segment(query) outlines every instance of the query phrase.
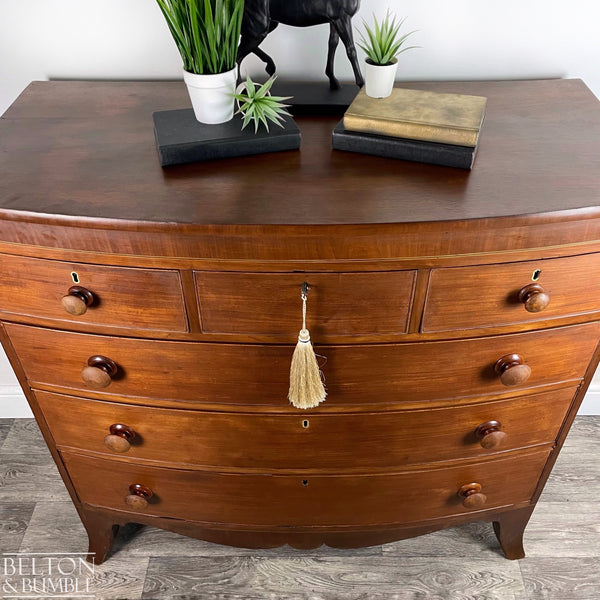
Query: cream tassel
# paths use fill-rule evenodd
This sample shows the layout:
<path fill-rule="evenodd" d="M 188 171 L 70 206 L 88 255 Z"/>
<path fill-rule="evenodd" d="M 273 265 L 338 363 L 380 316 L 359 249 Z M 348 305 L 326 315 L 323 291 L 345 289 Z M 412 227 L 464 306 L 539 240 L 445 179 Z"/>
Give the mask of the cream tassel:
<path fill-rule="evenodd" d="M 303 304 L 302 309 L 303 320 L 301 329 L 298 336 L 298 341 L 292 357 L 290 372 L 290 385 L 288 397 L 292 405 L 297 408 L 306 409 L 315 407 L 325 400 L 326 394 L 318 364 L 310 338 L 309 332 L 306 328 L 306 308 L 308 287 L 308 283 L 303 283 L 301 296 Z"/>

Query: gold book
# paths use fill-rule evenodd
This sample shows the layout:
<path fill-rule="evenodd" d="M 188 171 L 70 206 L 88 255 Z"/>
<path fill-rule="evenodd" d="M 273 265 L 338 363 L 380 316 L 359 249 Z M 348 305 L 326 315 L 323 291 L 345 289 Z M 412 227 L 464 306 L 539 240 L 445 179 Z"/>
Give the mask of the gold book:
<path fill-rule="evenodd" d="M 363 87 L 344 115 L 343 123 L 346 130 L 424 141 L 473 147 L 477 145 L 479 134 L 485 113 L 486 97 L 453 94 L 449 94 L 399 88 L 394 88 L 390 96 L 382 99 L 368 98 Z"/>

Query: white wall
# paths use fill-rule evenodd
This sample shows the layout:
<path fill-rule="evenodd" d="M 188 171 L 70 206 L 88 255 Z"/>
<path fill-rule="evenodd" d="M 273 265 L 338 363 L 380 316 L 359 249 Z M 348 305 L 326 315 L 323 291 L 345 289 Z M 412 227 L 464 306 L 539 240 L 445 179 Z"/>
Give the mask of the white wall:
<path fill-rule="evenodd" d="M 597 32 L 600 15 L 600 2 L 595 0 L 505 0 L 501 3 L 478 0 L 363 0 L 355 25 L 360 26 L 362 16 L 369 19 L 372 12 L 382 15 L 388 7 L 407 18 L 406 27 L 419 30 L 413 39 L 421 48 L 402 55 L 398 77 L 402 80 L 444 80 L 563 77 L 580 77 L 600 99 L 600 37 Z M 171 79 L 180 77 L 180 59 L 154 0 L 0 0 L 0 115 L 8 107 L 31 80 L 55 78 L 112 79 Z M 263 49 L 274 57 L 280 75 L 288 79 L 325 80 L 323 75 L 328 32 L 327 26 L 299 29 L 281 26 L 263 43 Z M 20 395 L 15 395 L 16 383 L 10 377 L 6 363 L 0 354 L 0 417 L 25 415 L 27 410 Z M 336 59 L 336 73 L 340 79 L 353 79 L 341 44 Z M 600 380 L 599 376 L 594 385 L 595 392 L 586 399 L 588 410 L 600 414 Z M 261 63 L 251 57 L 245 66 L 254 77 L 264 76 Z"/>
<path fill-rule="evenodd" d="M 355 25 L 360 26 L 362 15 L 368 19 L 373 11 L 383 14 L 388 6 L 407 18 L 406 27 L 420 30 L 412 39 L 423 48 L 402 55 L 398 78 L 406 80 L 425 79 L 475 79 L 549 77 L 581 77 L 600 96 L 600 37 L 597 30 L 600 19 L 600 2 L 593 0 L 505 0 L 501 3 L 478 0 L 363 0 Z M 51 78 L 179 78 L 180 60 L 155 0 L 0 0 L 0 114 L 31 80 Z M 328 27 L 324 26 L 302 29 L 280 26 L 262 45 L 275 59 L 281 75 L 288 78 L 314 79 L 323 77 Z M 337 58 L 337 71 L 343 78 L 351 79 L 351 71 L 341 46 Z M 264 73 L 255 59 L 249 63 L 251 73 Z"/>

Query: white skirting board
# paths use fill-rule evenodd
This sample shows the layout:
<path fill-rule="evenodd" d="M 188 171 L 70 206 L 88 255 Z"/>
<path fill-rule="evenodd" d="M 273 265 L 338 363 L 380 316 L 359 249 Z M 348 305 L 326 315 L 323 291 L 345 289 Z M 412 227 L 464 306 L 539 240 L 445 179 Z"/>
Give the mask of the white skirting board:
<path fill-rule="evenodd" d="M 600 415 L 600 381 L 598 384 L 594 381 L 590 387 L 579 410 L 578 414 L 583 415 Z M 596 378 L 598 378 L 597 374 Z"/>
<path fill-rule="evenodd" d="M 32 418 L 33 415 L 23 394 L 18 386 L 6 386 L 0 385 L 0 418 Z M 587 394 L 581 406 L 578 414 L 583 415 L 600 415 L 600 382 L 594 381 Z"/>
<path fill-rule="evenodd" d="M 0 385 L 0 418 L 33 418 L 33 415 L 25 398 L 19 386 L 5 385 Z"/>

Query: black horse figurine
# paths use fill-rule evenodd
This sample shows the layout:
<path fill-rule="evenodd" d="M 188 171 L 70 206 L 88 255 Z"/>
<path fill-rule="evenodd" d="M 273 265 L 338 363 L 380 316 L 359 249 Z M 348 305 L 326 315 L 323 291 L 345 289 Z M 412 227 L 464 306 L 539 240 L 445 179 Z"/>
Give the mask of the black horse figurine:
<path fill-rule="evenodd" d="M 266 63 L 266 70 L 269 75 L 274 75 L 276 68 L 272 58 L 259 48 L 266 36 L 276 28 L 279 23 L 301 27 L 330 23 L 330 28 L 327 62 L 325 73 L 329 79 L 331 89 L 339 89 L 340 85 L 334 74 L 334 56 L 340 37 L 343 42 L 354 73 L 356 84 L 361 87 L 364 82 L 358 62 L 352 31 L 352 18 L 359 8 L 361 0 L 245 0 L 240 43 L 237 56 L 238 69 L 243 59 L 252 52 Z"/>

